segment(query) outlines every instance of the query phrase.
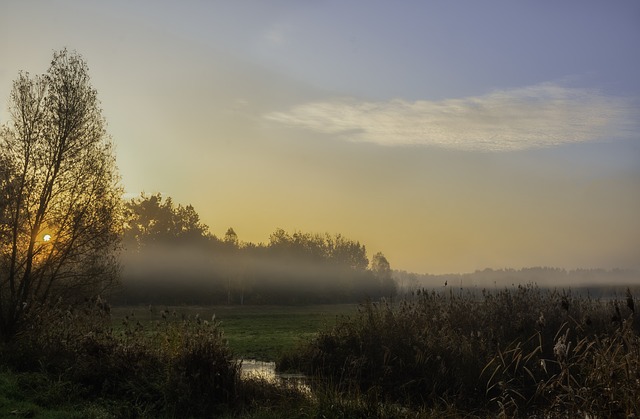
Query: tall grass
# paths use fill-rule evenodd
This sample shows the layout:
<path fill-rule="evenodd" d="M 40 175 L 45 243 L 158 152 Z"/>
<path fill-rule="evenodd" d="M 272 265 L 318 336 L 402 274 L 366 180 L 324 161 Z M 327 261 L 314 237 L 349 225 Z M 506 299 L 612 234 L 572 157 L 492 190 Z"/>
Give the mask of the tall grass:
<path fill-rule="evenodd" d="M 310 395 L 289 386 L 260 379 L 241 379 L 240 367 L 228 345 L 218 322 L 193 315 L 180 316 L 167 310 L 155 313 L 157 321 L 139 320 L 134 313 L 121 317 L 122 324 L 113 328 L 108 305 L 98 298 L 74 308 L 56 304 L 31 321 L 31 326 L 17 341 L 1 346 L 0 388 L 7 388 L 4 400 L 0 396 L 0 412 L 37 412 L 48 406 L 66 413 L 69 406 L 78 406 L 76 417 L 283 417 L 357 417 L 406 418 L 410 417 L 565 416 L 619 417 L 640 415 L 640 325 L 635 316 L 636 301 L 629 291 L 626 298 L 604 301 L 573 295 L 568 291 L 548 291 L 530 285 L 497 291 L 420 292 L 400 302 L 369 302 L 361 305 L 355 314 L 343 317 L 297 350 L 282 357 L 278 367 L 298 368 L 309 375 L 313 391 Z"/>
<path fill-rule="evenodd" d="M 117 417 L 197 417 L 208 416 L 234 405 L 237 399 L 240 366 L 227 346 L 218 323 L 189 317 L 179 321 L 168 321 L 166 314 L 152 326 L 146 328 L 133 316 L 126 316 L 120 329 L 112 329 L 108 305 L 98 299 L 89 301 L 79 308 L 51 307 L 47 319 L 35 319 L 32 328 L 18 340 L 2 348 L 4 365 L 22 373 L 31 372 L 47 377 L 57 377 L 78 399 L 109 400 L 111 413 Z"/>
<path fill-rule="evenodd" d="M 338 391 L 365 399 L 370 403 L 396 403 L 417 408 L 451 405 L 468 412 L 480 410 L 510 417 L 538 412 L 586 413 L 601 416 L 640 415 L 640 351 L 639 324 L 634 318 L 634 300 L 629 292 L 626 301 L 615 300 L 607 302 L 572 296 L 570 292 L 543 290 L 534 286 L 521 286 L 493 292 L 422 292 L 397 304 L 370 302 L 362 305 L 357 315 L 342 320 L 334 327 L 324 331 L 297 353 L 287 357 L 288 363 L 325 382 L 331 382 Z"/>

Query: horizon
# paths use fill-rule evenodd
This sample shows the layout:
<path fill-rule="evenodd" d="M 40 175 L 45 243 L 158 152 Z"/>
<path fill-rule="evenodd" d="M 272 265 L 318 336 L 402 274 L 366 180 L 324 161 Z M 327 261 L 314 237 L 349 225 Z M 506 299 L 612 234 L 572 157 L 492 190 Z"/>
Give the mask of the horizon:
<path fill-rule="evenodd" d="M 393 4 L 382 2 L 356 2 L 346 5 L 333 1 L 309 4 L 247 2 L 108 2 L 70 0 L 54 4 L 3 3 L 0 19 L 0 125 L 8 122 L 7 103 L 12 82 L 21 70 L 40 75 L 46 71 L 52 51 L 67 47 L 84 56 L 114 143 L 123 186 L 128 196 L 157 192 L 183 205 L 192 204 L 213 235 L 220 237 L 231 226 L 243 242 L 266 243 L 273 230 L 339 234 L 366 245 L 368 256 L 382 251 L 394 269 L 421 274 L 463 274 L 485 269 L 548 267 L 564 269 L 640 270 L 640 106 L 639 3 L 620 0 L 616 7 L 592 1 L 540 6 L 538 2 L 465 4 L 463 9 L 440 3 Z M 28 34 L 21 29 L 30 21 Z"/>

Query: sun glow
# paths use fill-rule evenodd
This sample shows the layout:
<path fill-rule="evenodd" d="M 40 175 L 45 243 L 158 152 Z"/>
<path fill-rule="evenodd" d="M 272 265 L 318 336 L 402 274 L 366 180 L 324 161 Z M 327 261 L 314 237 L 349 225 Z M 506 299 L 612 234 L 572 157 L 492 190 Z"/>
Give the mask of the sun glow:
<path fill-rule="evenodd" d="M 47 242 L 51 240 L 51 235 L 47 234 L 46 233 L 43 237 L 43 241 Z"/>

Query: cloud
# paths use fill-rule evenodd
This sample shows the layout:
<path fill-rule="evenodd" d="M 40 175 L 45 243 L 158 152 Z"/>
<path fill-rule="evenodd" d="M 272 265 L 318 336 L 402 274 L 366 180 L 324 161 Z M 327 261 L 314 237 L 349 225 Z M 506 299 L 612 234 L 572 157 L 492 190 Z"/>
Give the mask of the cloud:
<path fill-rule="evenodd" d="M 368 102 L 347 98 L 301 104 L 283 112 L 272 112 L 265 115 L 266 119 L 287 125 L 335 135 L 350 141 L 374 143 L 387 146 L 410 145 L 422 145 L 472 151 L 512 151 L 607 139 L 628 138 L 632 133 L 638 111 L 628 99 L 607 96 L 596 90 L 564 87 L 553 83 L 546 83 L 529 87 L 498 91 L 482 96 L 436 101 L 407 101 L 398 99 L 385 102 Z"/>

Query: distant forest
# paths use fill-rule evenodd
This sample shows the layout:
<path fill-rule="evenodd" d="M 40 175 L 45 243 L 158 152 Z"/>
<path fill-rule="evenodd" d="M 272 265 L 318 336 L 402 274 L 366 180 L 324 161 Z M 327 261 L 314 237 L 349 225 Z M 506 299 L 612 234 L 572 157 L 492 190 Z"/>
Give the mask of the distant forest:
<path fill-rule="evenodd" d="M 115 304 L 292 304 L 347 303 L 410 294 L 419 289 L 447 290 L 503 288 L 521 284 L 535 284 L 541 287 L 567 288 L 596 297 L 608 297 L 623 294 L 627 286 L 640 287 L 640 276 L 637 271 L 590 269 L 569 270 L 547 267 L 537 267 L 518 269 L 484 269 L 472 273 L 434 275 L 392 270 L 389 262 L 382 253 L 375 253 L 369 261 L 365 245 L 337 234 L 333 235 L 275 229 L 266 244 L 240 241 L 233 228 L 229 228 L 221 239 L 212 234 L 191 205 L 174 204 L 172 198 L 157 195 L 143 195 L 128 202 L 122 256 L 122 284 L 110 297 Z"/>
<path fill-rule="evenodd" d="M 298 231 L 290 233 L 278 228 L 272 233 L 267 244 L 241 242 L 233 228 L 229 228 L 222 239 L 212 235 L 192 206 L 175 205 L 172 199 L 156 194 L 148 196 L 143 195 L 127 203 L 127 221 L 125 225 L 121 285 L 111 298 L 115 304 L 291 304 L 358 302 L 368 298 L 393 297 L 397 292 L 397 285 L 393 279 L 390 264 L 382 253 L 376 253 L 369 262 L 364 245 L 340 235 L 306 233 Z"/>
<path fill-rule="evenodd" d="M 435 275 L 429 274 L 417 274 L 404 271 L 393 271 L 392 275 L 402 293 L 410 293 L 419 289 L 441 290 L 462 288 L 466 290 L 473 289 L 500 289 L 527 284 L 534 284 L 542 288 L 570 289 L 574 292 L 589 295 L 595 298 L 604 297 L 611 297 L 624 295 L 627 287 L 640 288 L 640 273 L 633 270 L 614 269 L 610 270 L 600 269 L 580 269 L 570 270 L 548 267 L 533 267 L 520 269 L 490 269 L 478 270 L 472 273 Z"/>

